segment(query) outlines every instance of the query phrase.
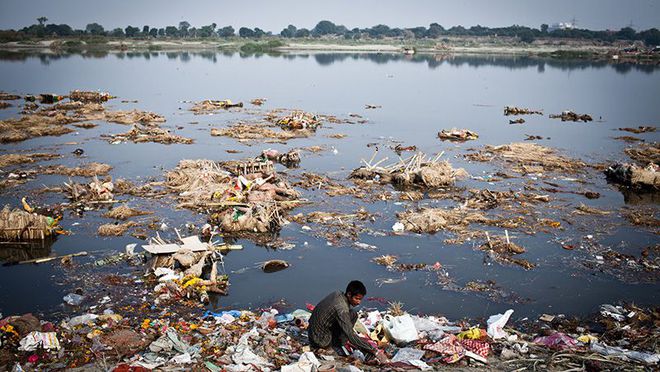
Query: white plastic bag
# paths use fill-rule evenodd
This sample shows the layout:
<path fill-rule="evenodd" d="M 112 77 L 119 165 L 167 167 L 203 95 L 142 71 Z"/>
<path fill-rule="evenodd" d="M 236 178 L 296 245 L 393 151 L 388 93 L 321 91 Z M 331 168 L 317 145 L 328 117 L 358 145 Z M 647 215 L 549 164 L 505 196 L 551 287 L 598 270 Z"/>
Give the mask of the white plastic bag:
<path fill-rule="evenodd" d="M 418 334 L 412 318 L 408 313 L 403 315 L 394 317 L 390 315 L 385 315 L 383 322 L 384 327 L 389 339 L 393 341 L 397 344 L 403 344 L 418 340 Z"/>
<path fill-rule="evenodd" d="M 487 322 L 487 332 L 489 336 L 493 339 L 498 339 L 505 338 L 509 335 L 502 329 L 508 321 L 511 315 L 514 311 L 510 309 L 503 314 L 498 314 L 490 316 Z"/>

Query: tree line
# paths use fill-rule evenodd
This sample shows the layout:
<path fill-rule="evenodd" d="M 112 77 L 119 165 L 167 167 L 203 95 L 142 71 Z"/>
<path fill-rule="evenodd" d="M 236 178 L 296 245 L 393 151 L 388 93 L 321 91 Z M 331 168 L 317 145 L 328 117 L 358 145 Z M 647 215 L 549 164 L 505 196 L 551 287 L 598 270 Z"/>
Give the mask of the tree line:
<path fill-rule="evenodd" d="M 427 27 L 421 26 L 409 28 L 394 28 L 381 24 L 367 28 L 356 28 L 350 29 L 327 20 L 321 20 L 312 30 L 289 25 L 279 32 L 279 36 L 285 38 L 309 38 L 332 37 L 350 40 L 395 38 L 404 40 L 425 39 L 437 39 L 453 36 L 484 36 L 517 37 L 523 42 L 530 43 L 539 38 L 551 38 L 582 39 L 609 42 L 620 40 L 634 41 L 639 40 L 650 46 L 660 45 L 660 30 L 653 28 L 638 32 L 629 26 L 616 31 L 609 30 L 601 31 L 573 28 L 551 30 L 547 24 L 542 24 L 538 29 L 525 26 L 514 25 L 506 27 L 486 27 L 478 25 L 467 28 L 460 26 L 445 28 L 437 23 L 432 23 Z M 76 30 L 66 24 L 47 24 L 47 17 L 38 17 L 37 23 L 16 31 L 12 30 L 2 31 L 2 40 L 7 41 L 35 37 L 97 36 L 119 38 L 192 38 L 237 37 L 258 39 L 263 37 L 276 36 L 271 32 L 257 28 L 240 27 L 237 33 L 233 26 L 220 27 L 215 23 L 194 28 L 188 21 L 179 22 L 178 27 L 173 25 L 160 28 L 145 25 L 141 27 L 130 26 L 108 30 L 98 23 L 88 23 L 84 30 Z"/>

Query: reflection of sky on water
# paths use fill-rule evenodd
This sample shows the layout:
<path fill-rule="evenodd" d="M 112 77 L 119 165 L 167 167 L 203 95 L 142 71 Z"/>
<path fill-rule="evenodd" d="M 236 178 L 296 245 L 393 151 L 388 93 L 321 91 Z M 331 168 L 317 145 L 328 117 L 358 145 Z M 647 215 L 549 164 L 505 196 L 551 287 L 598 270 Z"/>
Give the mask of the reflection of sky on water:
<path fill-rule="evenodd" d="M 80 164 L 70 153 L 79 146 L 85 150 L 83 161 L 107 162 L 115 167 L 110 174 L 139 182 L 158 177 L 184 159 L 210 158 L 217 160 L 254 156 L 267 146 L 281 150 L 316 145 L 337 148 L 336 156 L 330 150 L 317 155 L 304 152 L 301 169 L 287 171 L 295 175 L 303 171 L 324 172 L 343 180 L 362 158 L 372 157 L 367 144 L 379 141 L 382 157 L 397 158 L 387 147 L 396 140 L 430 154 L 444 151 L 454 165 L 464 167 L 474 176 L 490 174 L 496 169 L 487 164 L 469 163 L 461 156 L 468 148 L 524 140 L 526 133 L 551 138 L 540 142 L 592 162 L 624 159 L 624 143 L 613 139 L 619 127 L 657 124 L 660 116 L 657 98 L 660 92 L 660 76 L 652 66 L 544 60 L 524 57 L 454 57 L 357 54 L 246 55 L 209 52 L 152 52 L 50 56 L 5 54 L 0 64 L 1 90 L 23 94 L 47 92 L 65 93 L 74 89 L 107 91 L 119 97 L 107 104 L 114 109 L 138 108 L 166 115 L 165 127 L 182 136 L 195 138 L 195 145 L 125 144 L 111 145 L 100 135 L 127 131 L 129 127 L 102 123 L 99 127 L 59 137 L 45 137 L 0 147 L 2 153 L 22 150 L 57 151 L 66 157 L 49 163 Z M 524 257 L 540 265 L 528 273 L 516 267 L 484 264 L 484 254 L 473 249 L 472 241 L 458 247 L 443 244 L 448 235 L 387 237 L 362 235 L 360 241 L 380 247 L 378 252 L 362 252 L 350 247 L 331 247 L 292 224 L 284 227 L 281 236 L 297 245 L 292 251 L 271 251 L 242 240 L 245 249 L 227 256 L 227 271 L 251 268 L 240 274 L 231 274 L 230 296 L 219 300 L 221 306 L 243 307 L 285 298 L 296 307 L 314 301 L 353 278 L 364 278 L 370 295 L 401 301 L 412 311 L 443 312 L 453 317 L 484 316 L 510 307 L 472 294 L 449 292 L 427 284 L 428 272 L 409 272 L 401 283 L 378 287 L 375 279 L 400 277 L 368 261 L 378 254 L 397 254 L 403 262 L 441 262 L 460 286 L 472 280 L 495 280 L 502 288 L 534 302 L 514 306 L 521 315 L 542 312 L 589 312 L 599 303 L 625 299 L 657 304 L 657 285 L 629 285 L 577 268 L 584 253 L 561 250 L 551 234 L 539 233 L 533 236 L 517 234 L 516 241 L 529 249 Z M 245 102 L 257 97 L 267 97 L 264 112 L 274 108 L 294 108 L 346 118 L 354 112 L 370 120 L 368 124 L 324 125 L 314 137 L 277 144 L 246 146 L 228 138 L 209 136 L 210 129 L 253 117 L 239 110 L 199 116 L 187 112 L 191 101 L 228 98 Z M 51 285 L 49 265 L 0 268 L 0 310 L 6 313 L 46 308 L 60 302 L 62 288 Z M 87 250 L 122 250 L 125 244 L 137 241 L 132 237 L 98 239 L 95 235 L 97 225 L 108 221 L 98 217 L 99 212 L 90 212 L 82 219 L 69 216 L 64 223 L 76 234 L 58 239 L 51 249 L 58 254 Z M 603 224 L 599 242 L 637 254 L 641 248 L 658 242 L 656 236 L 629 227 L 619 215 L 608 221 L 615 225 L 610 231 Z M 575 189 L 585 188 L 599 191 L 604 197 L 591 202 L 572 195 L 554 195 L 567 205 L 582 203 L 613 210 L 622 206 L 625 198 L 596 172 L 584 186 L 554 179 Z M 147 207 L 158 212 L 171 226 L 203 222 L 205 216 L 171 210 L 167 203 L 145 201 Z M 371 228 L 388 232 L 402 206 L 379 201 L 365 206 L 379 215 Z M 59 185 L 67 179 L 57 176 L 42 176 L 23 187 L 1 192 L 0 202 L 16 205 L 17 198 L 44 184 Z M 360 205 L 349 198 L 331 199 L 306 191 L 321 204 L 299 209 L 304 212 L 327 210 L 355 211 Z M 440 143 L 435 134 L 442 128 L 468 128 L 479 133 L 479 140 L 463 144 Z M 510 125 L 501 112 L 505 104 L 544 110 L 545 116 L 525 116 L 525 125 Z M 591 123 L 563 123 L 546 115 L 569 109 L 590 114 L 597 120 Z M 293 267 L 277 273 L 263 274 L 252 266 L 271 258 L 288 259 Z M 465 188 L 521 189 L 522 179 L 491 185 L 471 179 L 459 183 Z M 580 225 L 556 233 L 577 242 L 593 232 Z M 36 280 L 35 295 L 16 301 L 16 297 Z M 34 195 L 36 200 L 60 202 L 58 194 Z M 549 209 L 544 217 L 560 221 L 562 211 Z M 0 119 L 16 115 L 16 108 L 0 111 Z M 329 139 L 332 133 L 347 133 L 346 139 Z M 365 110 L 364 104 L 381 105 L 381 109 Z M 225 152 L 234 148 L 244 152 L 235 156 Z M 658 138 L 653 133 L 642 136 L 648 140 Z M 138 103 L 119 102 L 138 99 Z"/>

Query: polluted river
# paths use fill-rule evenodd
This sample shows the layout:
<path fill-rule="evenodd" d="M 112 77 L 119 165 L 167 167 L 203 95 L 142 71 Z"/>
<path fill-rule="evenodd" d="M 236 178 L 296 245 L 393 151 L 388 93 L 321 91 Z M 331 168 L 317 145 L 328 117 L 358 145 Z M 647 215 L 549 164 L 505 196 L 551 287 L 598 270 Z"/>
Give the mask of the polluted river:
<path fill-rule="evenodd" d="M 71 55 L 3 53 L 0 62 L 2 100 L 0 146 L 0 203 L 12 210 L 29 210 L 54 219 L 53 239 L 20 239 L 36 228 L 34 224 L 3 238 L 0 248 L 0 315 L 31 313 L 55 321 L 79 312 L 62 298 L 75 293 L 93 306 L 115 303 L 133 314 L 152 306 L 154 284 L 142 274 L 163 264 L 150 261 L 143 244 L 157 250 L 191 236 L 225 247 L 209 255 L 219 278 L 198 298 L 199 311 L 276 308 L 282 312 L 304 309 L 354 278 L 365 282 L 368 292 L 362 306 L 384 310 L 396 303 L 413 314 L 441 314 L 450 319 L 484 319 L 513 308 L 512 320 L 535 319 L 544 314 L 584 317 L 599 311 L 599 305 L 628 303 L 651 308 L 659 303 L 658 138 L 660 71 L 656 66 L 511 57 L 301 53 L 278 55 L 245 55 L 237 53 L 153 51 Z M 20 262 L 55 256 L 59 258 L 42 263 Z"/>

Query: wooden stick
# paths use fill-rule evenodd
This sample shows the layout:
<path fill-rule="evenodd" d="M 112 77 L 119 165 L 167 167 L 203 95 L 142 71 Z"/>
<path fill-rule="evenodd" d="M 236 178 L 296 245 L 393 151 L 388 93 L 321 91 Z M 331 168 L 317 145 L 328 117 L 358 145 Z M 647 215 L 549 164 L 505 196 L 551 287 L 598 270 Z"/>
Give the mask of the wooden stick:
<path fill-rule="evenodd" d="M 86 256 L 88 254 L 86 251 L 82 251 L 77 253 L 65 255 L 49 257 L 40 258 L 21 261 L 20 261 L 16 264 L 23 264 L 34 263 L 36 264 L 43 263 L 59 259 L 70 257 Z"/>
<path fill-rule="evenodd" d="M 505 229 L 505 233 L 507 244 L 508 245 L 510 245 L 509 234 L 508 235 L 508 230 Z"/>

